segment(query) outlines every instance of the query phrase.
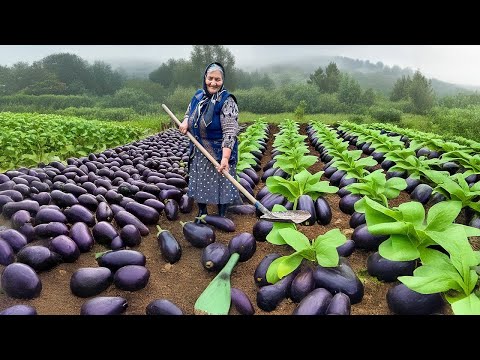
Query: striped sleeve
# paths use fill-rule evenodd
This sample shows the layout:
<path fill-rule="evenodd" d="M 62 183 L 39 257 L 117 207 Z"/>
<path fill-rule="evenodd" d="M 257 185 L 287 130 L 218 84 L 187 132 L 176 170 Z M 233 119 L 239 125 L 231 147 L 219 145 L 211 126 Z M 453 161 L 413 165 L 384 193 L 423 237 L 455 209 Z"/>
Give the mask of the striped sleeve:
<path fill-rule="evenodd" d="M 238 122 L 238 107 L 236 103 L 230 96 L 223 105 L 221 115 L 220 113 L 220 118 L 223 136 L 222 147 L 233 149 L 237 135 L 239 131 Z"/>
<path fill-rule="evenodd" d="M 183 118 L 183 120 L 188 119 L 190 111 L 190 104 L 191 106 L 190 102 L 187 108 L 186 112 Z"/>

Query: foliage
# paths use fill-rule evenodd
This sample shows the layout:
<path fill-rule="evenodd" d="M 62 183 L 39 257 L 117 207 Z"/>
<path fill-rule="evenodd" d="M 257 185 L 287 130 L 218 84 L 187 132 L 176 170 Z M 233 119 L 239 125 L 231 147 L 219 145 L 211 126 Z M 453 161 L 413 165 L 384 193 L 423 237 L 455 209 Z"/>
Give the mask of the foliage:
<path fill-rule="evenodd" d="M 361 94 L 362 96 L 361 88 L 358 82 L 347 74 L 343 74 L 340 84 L 338 94 L 338 98 L 340 102 L 350 106 L 358 104 L 361 102 Z"/>
<path fill-rule="evenodd" d="M 373 119 L 374 119 L 381 122 L 386 122 L 399 123 L 401 120 L 402 116 L 402 112 L 399 110 L 392 108 L 385 108 L 374 106 L 369 109 L 369 111 Z"/>
<path fill-rule="evenodd" d="M 307 106 L 307 104 L 305 100 L 301 100 L 299 104 L 295 110 L 295 119 L 298 120 L 303 120 L 305 115 L 305 110 Z"/>

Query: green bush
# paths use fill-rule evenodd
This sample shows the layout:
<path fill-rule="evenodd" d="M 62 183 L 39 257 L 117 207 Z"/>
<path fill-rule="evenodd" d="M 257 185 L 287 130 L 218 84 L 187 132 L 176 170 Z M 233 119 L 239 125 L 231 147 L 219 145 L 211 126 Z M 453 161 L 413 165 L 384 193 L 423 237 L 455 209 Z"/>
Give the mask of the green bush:
<path fill-rule="evenodd" d="M 267 90 L 263 88 L 256 87 L 248 90 L 237 90 L 234 94 L 238 101 L 239 110 L 260 114 L 265 114 L 269 113 L 274 114 L 285 112 L 293 112 L 295 109 L 286 109 L 287 100 L 280 90 Z"/>
<path fill-rule="evenodd" d="M 134 120 L 140 116 L 131 108 L 97 108 L 99 107 L 91 108 L 75 108 L 71 107 L 69 108 L 57 111 L 56 114 L 60 114 L 62 115 L 80 117 L 85 119 L 98 120 L 125 121 Z"/>
<path fill-rule="evenodd" d="M 134 110 L 140 114 L 146 114 L 151 112 L 151 108 L 150 106 L 153 102 L 153 98 L 142 90 L 129 88 L 122 88 L 116 92 L 113 96 L 106 97 L 102 103 L 103 107 L 112 108 L 130 108 Z"/>
<path fill-rule="evenodd" d="M 22 106 L 28 107 L 32 112 L 45 112 L 51 110 L 65 109 L 69 107 L 95 107 L 95 98 L 81 95 L 32 95 L 18 94 L 16 95 L 6 96 L 0 97 L 0 111 L 9 111 L 6 109 L 11 109 L 16 107 L 20 108 Z"/>
<path fill-rule="evenodd" d="M 325 94 L 327 93 L 319 95 L 319 108 L 318 112 L 323 113 L 334 114 L 341 113 L 345 113 L 349 112 L 347 106 L 339 101 L 336 94 Z"/>
<path fill-rule="evenodd" d="M 320 93 L 317 87 L 312 85 L 304 84 L 297 84 L 293 85 L 285 86 L 279 89 L 284 96 L 287 100 L 285 107 L 285 111 L 294 111 L 297 105 L 302 101 L 306 101 L 305 113 L 311 114 L 320 112 L 321 107 L 320 102 Z"/>
<path fill-rule="evenodd" d="M 165 104 L 171 111 L 185 113 L 190 102 L 192 98 L 196 91 L 196 88 L 191 88 L 177 87 L 172 94 L 166 97 Z"/>
<path fill-rule="evenodd" d="M 377 106 L 375 106 L 370 108 L 370 114 L 372 118 L 378 121 L 383 122 L 399 123 L 401 121 L 402 117 L 402 111 L 392 108 L 385 108 Z"/>

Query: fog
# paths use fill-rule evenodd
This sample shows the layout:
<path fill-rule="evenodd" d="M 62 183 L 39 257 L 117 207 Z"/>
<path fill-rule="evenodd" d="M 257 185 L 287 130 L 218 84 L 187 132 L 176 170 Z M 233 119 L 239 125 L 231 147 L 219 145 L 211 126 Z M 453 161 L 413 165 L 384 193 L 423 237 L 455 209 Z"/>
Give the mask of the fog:
<path fill-rule="evenodd" d="M 480 86 L 480 45 L 225 45 L 235 57 L 237 67 L 250 71 L 271 64 L 300 61 L 302 59 L 320 56 L 342 56 L 362 60 L 368 60 L 374 63 L 381 62 L 389 66 L 409 67 L 413 70 L 420 70 L 425 76 L 456 84 Z M 9 66 L 21 61 L 31 63 L 51 54 L 62 52 L 73 53 L 90 62 L 97 60 L 106 61 L 114 66 L 129 60 L 141 61 L 160 64 L 172 58 L 177 59 L 183 58 L 188 59 L 192 50 L 192 45 L 0 45 L 0 65 Z"/>

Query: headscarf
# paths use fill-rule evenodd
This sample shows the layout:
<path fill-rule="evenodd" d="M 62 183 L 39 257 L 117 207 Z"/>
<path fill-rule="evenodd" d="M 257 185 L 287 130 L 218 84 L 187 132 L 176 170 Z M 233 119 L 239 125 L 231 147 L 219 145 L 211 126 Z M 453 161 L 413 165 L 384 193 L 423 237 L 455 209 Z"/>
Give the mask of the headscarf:
<path fill-rule="evenodd" d="M 197 108 L 196 121 L 200 118 L 202 113 L 204 113 L 203 117 L 205 126 L 207 127 L 211 124 L 213 117 L 214 109 L 216 102 L 222 93 L 226 91 L 224 87 L 225 81 L 225 73 L 223 65 L 217 62 L 213 62 L 207 66 L 203 75 L 203 96 L 199 103 Z M 205 78 L 208 72 L 217 70 L 221 71 L 223 83 L 219 91 L 214 94 L 210 94 L 207 89 Z"/>

